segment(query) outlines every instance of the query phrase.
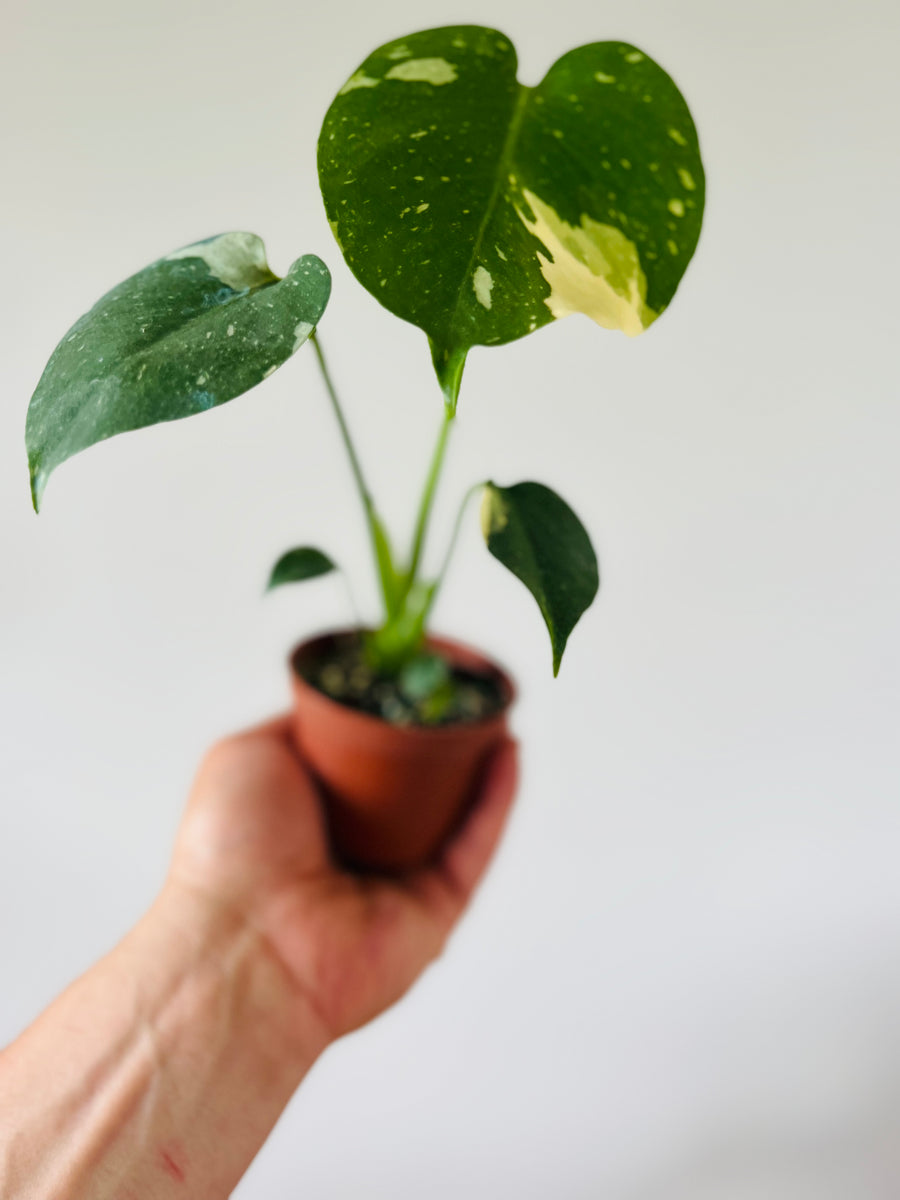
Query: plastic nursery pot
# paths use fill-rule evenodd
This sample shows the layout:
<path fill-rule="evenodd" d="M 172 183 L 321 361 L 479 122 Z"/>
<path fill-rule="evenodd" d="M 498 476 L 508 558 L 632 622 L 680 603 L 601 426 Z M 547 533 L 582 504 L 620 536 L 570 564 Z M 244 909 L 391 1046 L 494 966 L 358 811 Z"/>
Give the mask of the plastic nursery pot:
<path fill-rule="evenodd" d="M 507 732 L 507 714 L 516 692 L 508 674 L 474 650 L 444 638 L 428 638 L 428 646 L 444 655 L 452 665 L 489 676 L 498 686 L 504 704 L 500 711 L 489 717 L 437 727 L 399 726 L 336 702 L 305 680 L 303 666 L 328 656 L 329 651 L 358 636 L 355 631 L 343 631 L 312 638 L 296 647 L 290 658 L 294 700 L 295 734 L 299 750 L 324 793 L 332 848 L 343 863 L 354 868 L 395 872 L 419 866 L 431 859 L 461 818 L 472 798 L 487 759 Z"/>

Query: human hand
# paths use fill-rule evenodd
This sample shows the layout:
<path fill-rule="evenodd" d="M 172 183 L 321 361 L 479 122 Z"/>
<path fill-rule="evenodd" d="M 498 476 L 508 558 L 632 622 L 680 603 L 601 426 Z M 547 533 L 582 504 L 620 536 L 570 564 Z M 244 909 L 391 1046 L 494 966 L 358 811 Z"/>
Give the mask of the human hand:
<path fill-rule="evenodd" d="M 294 745 L 288 717 L 221 741 L 207 754 L 197 775 L 175 847 L 166 888 L 185 890 L 241 917 L 259 933 L 263 944 L 286 971 L 298 990 L 298 1002 L 311 1007 L 331 1040 L 368 1022 L 401 997 L 441 949 L 490 861 L 512 802 L 517 780 L 516 746 L 510 739 L 501 744 L 488 765 L 479 795 L 463 825 L 434 863 L 396 879 L 357 876 L 340 868 L 330 855 L 321 798 Z"/>
<path fill-rule="evenodd" d="M 515 746 L 508 740 L 497 750 L 468 818 L 434 864 L 397 879 L 361 878 L 342 870 L 331 860 L 320 798 L 294 747 L 289 720 L 282 719 L 220 742 L 207 754 L 193 787 L 165 885 L 150 909 L 113 950 L 71 985 L 3 1054 L 0 1075 L 0 1194 L 13 1200 L 94 1200 L 115 1195 L 159 1200 L 184 1195 L 229 1196 L 311 1065 L 331 1041 L 374 1017 L 400 997 L 441 948 L 492 856 L 512 800 L 516 778 Z"/>

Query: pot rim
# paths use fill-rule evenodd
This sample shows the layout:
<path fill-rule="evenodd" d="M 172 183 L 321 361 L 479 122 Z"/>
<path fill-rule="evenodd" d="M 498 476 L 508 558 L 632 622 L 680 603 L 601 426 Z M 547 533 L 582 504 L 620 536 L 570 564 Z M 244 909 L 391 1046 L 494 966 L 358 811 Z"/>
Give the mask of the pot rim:
<path fill-rule="evenodd" d="M 475 731 L 503 721 L 518 697 L 518 689 L 510 673 L 494 659 L 467 643 L 437 634 L 427 634 L 424 643 L 449 654 L 452 663 L 454 657 L 477 660 L 486 667 L 498 682 L 503 696 L 502 706 L 492 714 L 474 720 L 458 721 L 443 725 L 395 725 L 381 717 L 341 703 L 312 685 L 301 675 L 296 664 L 298 658 L 318 643 L 331 642 L 366 632 L 368 627 L 354 626 L 331 629 L 309 636 L 294 646 L 289 655 L 288 663 L 294 687 L 302 688 L 322 703 L 369 725 L 387 728 L 404 737 L 450 738 L 459 736 L 462 730 Z"/>

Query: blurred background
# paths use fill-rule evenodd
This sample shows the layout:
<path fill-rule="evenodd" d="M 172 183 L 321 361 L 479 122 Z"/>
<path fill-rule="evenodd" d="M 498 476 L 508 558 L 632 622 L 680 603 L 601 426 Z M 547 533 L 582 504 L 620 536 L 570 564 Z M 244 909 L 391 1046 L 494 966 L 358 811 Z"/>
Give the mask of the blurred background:
<path fill-rule="evenodd" d="M 675 76 L 694 113 L 709 174 L 705 233 L 670 312 L 637 342 L 572 317 L 502 349 L 472 351 L 434 529 L 437 552 L 472 481 L 537 479 L 562 491 L 589 527 L 601 560 L 602 592 L 573 635 L 558 681 L 535 602 L 485 551 L 472 510 L 434 626 L 487 649 L 511 668 L 522 688 L 514 723 L 525 753 L 522 795 L 500 858 L 445 956 L 396 1010 L 330 1050 L 314 1069 L 236 1194 L 242 1200 L 459 1200 L 589 1200 L 879 1200 L 900 1194 L 900 560 L 900 405 L 896 380 L 899 15 L 893 0 L 762 0 L 749 8 L 704 0 L 634 0 L 626 9 L 576 0 L 551 4 L 333 0 L 325 5 L 201 0 L 6 0 L 0 63 L 3 138 L 0 453 L 0 1044 L 12 1039 L 63 986 L 117 940 L 153 899 L 197 761 L 211 740 L 287 706 L 286 654 L 302 635 L 353 620 L 338 576 L 261 598 L 270 564 L 288 546 L 310 541 L 349 566 L 361 609 L 375 612 L 365 532 L 313 355 L 306 350 L 257 390 L 201 417 L 120 437 L 65 464 L 50 482 L 40 520 L 31 513 L 23 439 L 26 404 L 55 342 L 108 287 L 172 249 L 230 228 L 261 233 L 279 274 L 301 253 L 318 252 L 333 269 L 335 291 L 320 334 L 376 492 L 396 532 L 405 538 L 441 411 L 423 334 L 388 315 L 349 275 L 328 230 L 314 174 L 317 130 L 335 90 L 377 44 L 430 25 L 494 24 L 518 45 L 523 83 L 533 83 L 573 45 L 612 38 L 635 42 Z"/>

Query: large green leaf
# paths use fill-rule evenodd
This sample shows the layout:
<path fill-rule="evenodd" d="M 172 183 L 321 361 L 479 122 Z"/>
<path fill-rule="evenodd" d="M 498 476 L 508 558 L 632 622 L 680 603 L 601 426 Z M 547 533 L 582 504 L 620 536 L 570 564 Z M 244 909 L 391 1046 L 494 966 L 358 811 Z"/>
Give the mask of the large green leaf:
<path fill-rule="evenodd" d="M 466 353 L 472 345 L 506 343 L 571 312 L 583 312 L 605 327 L 635 335 L 647 328 L 671 301 L 699 238 L 704 198 L 704 175 L 695 128 L 685 101 L 669 76 L 641 50 L 618 41 L 586 45 L 562 56 L 535 89 L 517 83 L 515 50 L 507 37 L 489 28 L 459 26 L 422 32 L 380 47 L 348 80 L 326 114 L 319 142 L 319 175 L 327 213 L 346 260 L 360 282 L 392 312 L 420 326 L 430 337 L 435 365 L 449 403 L 453 406 Z"/>
<path fill-rule="evenodd" d="M 560 496 L 546 486 L 533 482 L 524 482 L 504 488 L 490 482 L 485 485 L 481 511 L 482 528 L 489 551 L 527 586 L 537 601 L 551 637 L 554 676 L 557 672 L 570 633 L 597 593 L 599 580 L 597 560 L 587 533 L 576 515 Z"/>
<path fill-rule="evenodd" d="M 54 351 L 29 404 L 26 432 L 33 502 L 37 511 L 50 472 L 72 455 L 117 433 L 184 417 L 215 407 L 243 393 L 269 375 L 299 348 L 319 321 L 330 293 L 330 275 L 322 261 L 311 255 L 299 258 L 281 280 L 268 269 L 263 241 L 251 233 L 229 232 L 178 250 L 125 280 L 78 320 Z"/>

